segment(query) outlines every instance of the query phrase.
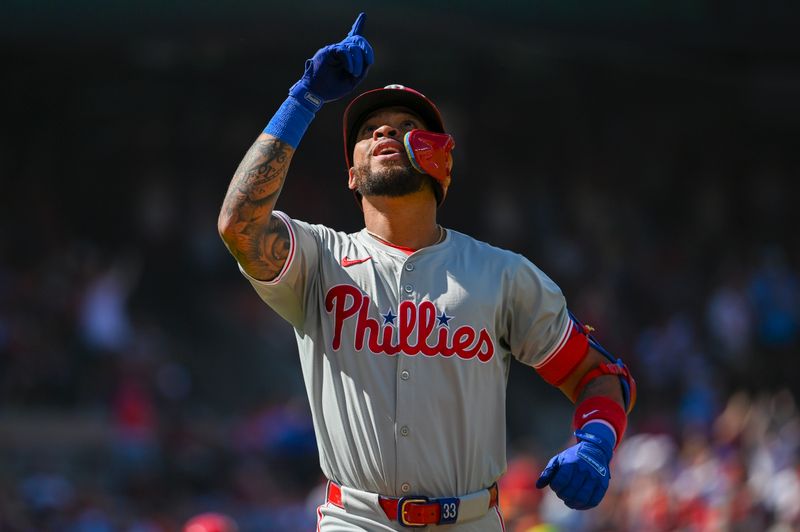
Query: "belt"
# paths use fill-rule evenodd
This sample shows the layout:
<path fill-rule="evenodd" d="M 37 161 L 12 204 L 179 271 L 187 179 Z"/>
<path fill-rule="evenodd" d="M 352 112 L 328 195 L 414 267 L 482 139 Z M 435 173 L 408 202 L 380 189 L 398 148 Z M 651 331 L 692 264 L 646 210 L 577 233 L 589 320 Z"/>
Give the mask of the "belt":
<path fill-rule="evenodd" d="M 430 525 L 440 525 L 460 523 L 480 518 L 498 504 L 498 489 L 496 483 L 486 489 L 460 497 L 438 498 L 430 498 L 423 496 L 409 496 L 398 498 L 378 495 L 378 502 L 389 520 L 398 522 L 402 525 L 408 527 L 422 527 Z M 343 491 L 352 488 L 344 488 L 335 482 L 329 480 L 327 490 L 327 502 L 345 510 Z"/>

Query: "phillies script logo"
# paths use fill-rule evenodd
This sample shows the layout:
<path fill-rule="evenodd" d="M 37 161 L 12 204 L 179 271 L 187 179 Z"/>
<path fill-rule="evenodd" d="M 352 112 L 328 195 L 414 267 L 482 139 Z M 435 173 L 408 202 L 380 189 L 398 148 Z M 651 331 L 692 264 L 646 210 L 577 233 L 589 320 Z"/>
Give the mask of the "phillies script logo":
<path fill-rule="evenodd" d="M 407 355 L 441 356 L 448 357 L 455 355 L 463 359 L 478 358 L 482 363 L 490 360 L 494 353 L 494 346 L 488 331 L 484 328 L 478 332 L 471 326 L 463 325 L 451 332 L 448 322 L 453 318 L 442 311 L 441 316 L 432 302 L 424 301 L 418 304 L 408 301 L 401 302 L 396 316 L 390 308 L 383 316 L 383 324 L 368 315 L 371 299 L 353 285 L 336 285 L 328 291 L 325 301 L 326 312 L 333 314 L 335 326 L 332 347 L 337 352 L 341 346 L 342 332 L 346 322 L 354 328 L 354 348 L 359 352 L 366 345 L 371 353 L 393 355 L 401 352 Z M 434 344 L 427 343 L 430 337 L 436 338 Z M 410 339 L 415 334 L 417 339 L 413 344 Z"/>

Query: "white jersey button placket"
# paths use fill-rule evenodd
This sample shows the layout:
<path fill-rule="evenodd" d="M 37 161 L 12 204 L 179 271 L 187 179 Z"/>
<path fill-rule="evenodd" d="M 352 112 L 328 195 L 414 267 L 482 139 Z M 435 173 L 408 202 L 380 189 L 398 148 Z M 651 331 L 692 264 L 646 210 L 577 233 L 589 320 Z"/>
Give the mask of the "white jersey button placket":
<path fill-rule="evenodd" d="M 413 401 L 414 387 L 410 381 L 411 373 L 407 367 L 413 364 L 415 358 L 402 356 L 399 360 L 399 375 L 402 385 L 398 390 L 396 410 L 397 436 L 399 436 L 396 441 L 398 457 L 398 472 L 402 474 L 409 466 L 411 443 L 408 439 L 411 433 L 410 426 L 404 423 L 411 420 L 409 417 L 410 413 L 408 405 Z M 410 278 L 414 274 L 415 266 L 413 262 L 406 262 L 402 268 L 400 278 L 401 295 L 400 300 L 415 301 L 415 287 Z M 400 486 L 400 492 L 405 495 L 409 494 L 412 489 L 411 483 L 404 481 Z"/>

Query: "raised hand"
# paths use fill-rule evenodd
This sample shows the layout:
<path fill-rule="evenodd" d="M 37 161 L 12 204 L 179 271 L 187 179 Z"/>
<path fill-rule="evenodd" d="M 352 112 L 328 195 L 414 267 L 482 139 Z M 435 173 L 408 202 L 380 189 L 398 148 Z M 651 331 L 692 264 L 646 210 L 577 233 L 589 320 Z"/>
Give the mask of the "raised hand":
<path fill-rule="evenodd" d="M 328 45 L 320 49 L 306 62 L 303 76 L 290 90 L 289 94 L 299 100 L 312 111 L 318 110 L 323 103 L 336 100 L 351 92 L 364 78 L 374 59 L 374 53 L 370 44 L 362 34 L 365 18 L 363 11 L 357 18 L 347 36 L 340 42 Z"/>

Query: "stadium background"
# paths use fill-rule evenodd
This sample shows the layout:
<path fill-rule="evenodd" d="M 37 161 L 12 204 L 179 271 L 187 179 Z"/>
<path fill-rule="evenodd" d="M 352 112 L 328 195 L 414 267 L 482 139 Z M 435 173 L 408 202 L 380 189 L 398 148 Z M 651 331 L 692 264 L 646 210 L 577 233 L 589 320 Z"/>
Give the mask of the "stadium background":
<path fill-rule="evenodd" d="M 635 530 L 789 530 L 800 526 L 800 440 L 798 339 L 800 324 L 798 217 L 793 182 L 800 170 L 800 44 L 795 35 L 800 10 L 789 3 L 702 0 L 661 3 L 632 0 L 588 7 L 574 1 L 506 2 L 177 2 L 106 3 L 82 1 L 68 3 L 9 1 L 0 8 L 0 56 L 3 65 L 0 147 L 0 531 L 175 531 L 193 514 L 215 510 L 235 517 L 242 530 L 312 530 L 321 481 L 292 330 L 265 307 L 244 280 L 216 234 L 216 215 L 233 169 L 318 47 L 341 38 L 360 9 L 368 10 L 367 32 L 377 60 L 362 89 L 398 82 L 420 89 L 438 103 L 457 142 L 453 187 L 441 212 L 442 224 L 527 255 L 562 286 L 576 314 L 596 327 L 605 345 L 628 361 L 640 384 L 640 400 L 615 463 L 613 488 L 599 509 L 584 513 L 565 511 L 558 501 L 531 488 L 542 462 L 569 439 L 570 404 L 527 368 L 515 363 L 509 382 L 509 472 L 500 488 L 509 530 Z M 300 145 L 278 207 L 299 218 L 351 231 L 362 223 L 346 185 L 339 126 L 344 102 L 325 105 Z"/>

